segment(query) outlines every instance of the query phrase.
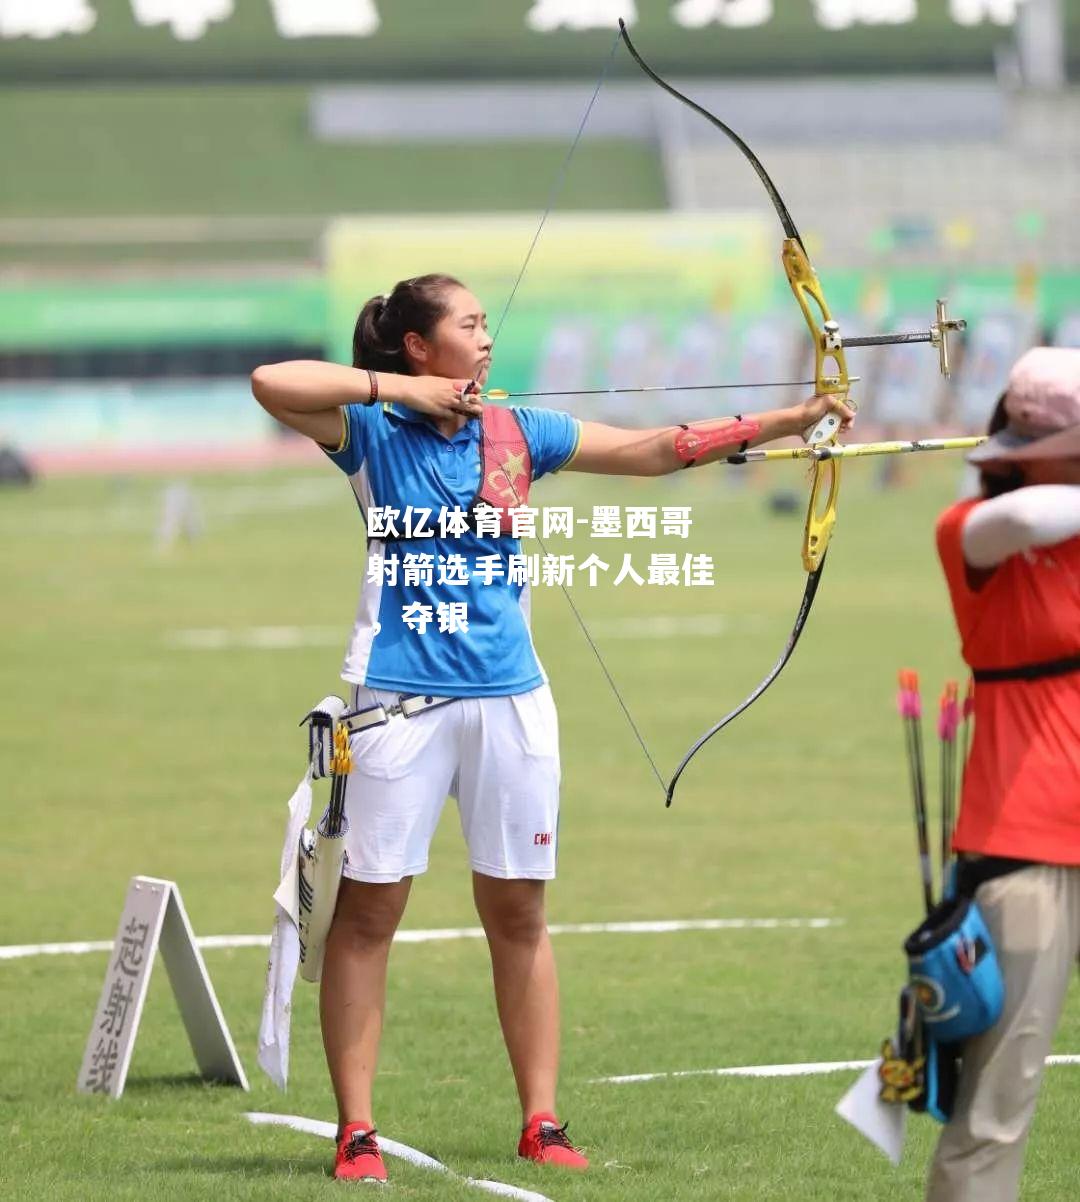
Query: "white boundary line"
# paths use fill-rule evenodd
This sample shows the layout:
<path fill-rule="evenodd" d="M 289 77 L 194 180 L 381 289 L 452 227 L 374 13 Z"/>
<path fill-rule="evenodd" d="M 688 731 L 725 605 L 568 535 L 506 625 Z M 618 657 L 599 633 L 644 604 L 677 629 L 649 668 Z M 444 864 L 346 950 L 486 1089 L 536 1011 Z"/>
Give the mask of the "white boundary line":
<path fill-rule="evenodd" d="M 520 1202 L 553 1202 L 547 1196 L 494 1181 L 464 1177 L 454 1172 L 441 1162 L 405 1144 L 386 1138 L 380 1133 L 378 1139 L 380 1149 L 387 1154 L 422 1168 L 447 1174 L 451 1177 L 489 1193 L 516 1199 Z M 295 1130 L 333 1140 L 336 1135 L 336 1128 L 334 1124 L 301 1116 L 259 1112 L 245 1112 L 244 1117 L 254 1124 L 284 1126 Z"/>
<path fill-rule="evenodd" d="M 825 929 L 843 925 L 843 920 L 834 918 L 729 918 L 725 919 L 671 920 L 554 924 L 548 927 L 550 935 L 599 934 L 659 934 L 700 931 L 799 929 Z M 113 941 L 105 940 L 21 945 L 0 945 L 0 961 L 47 955 L 78 955 L 112 950 Z M 395 943 L 419 943 L 484 938 L 483 927 L 465 927 L 461 928 L 399 929 L 394 938 Z M 221 948 L 270 947 L 270 937 L 261 935 L 214 935 L 196 938 L 199 948 Z"/>
<path fill-rule="evenodd" d="M 285 626 L 205 627 L 172 629 L 164 633 L 164 643 L 175 650 L 220 651 L 241 648 L 276 650 L 309 647 L 335 647 L 344 644 L 344 634 L 341 626 L 289 625 Z M 661 640 L 686 637 L 719 637 L 742 632 L 762 624 L 759 618 L 712 613 L 680 616 L 665 615 L 599 620 L 594 624 L 596 633 L 610 639 L 644 639 Z M 333 487 L 337 496 L 336 480 Z"/>
<path fill-rule="evenodd" d="M 693 1077 L 747 1077 L 768 1078 L 821 1075 L 850 1070 L 863 1070 L 875 1062 L 871 1060 L 850 1060 L 833 1062 L 816 1062 L 700 1069 L 634 1074 L 602 1077 L 590 1079 L 588 1084 L 625 1084 Z M 1080 1065 L 1080 1054 L 1049 1055 L 1046 1060 L 1047 1065 Z"/>
<path fill-rule="evenodd" d="M 202 651 L 217 651 L 241 648 L 265 650 L 288 650 L 300 648 L 340 646 L 343 641 L 341 628 L 336 626 L 255 626 L 236 630 L 224 628 L 192 628 L 167 631 L 164 636 L 165 644 L 174 649 Z"/>

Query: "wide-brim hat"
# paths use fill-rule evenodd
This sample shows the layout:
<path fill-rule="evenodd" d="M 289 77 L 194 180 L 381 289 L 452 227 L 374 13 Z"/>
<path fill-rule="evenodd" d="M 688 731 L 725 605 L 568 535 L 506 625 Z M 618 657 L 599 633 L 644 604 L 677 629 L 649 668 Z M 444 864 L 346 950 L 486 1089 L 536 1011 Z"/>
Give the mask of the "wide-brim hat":
<path fill-rule="evenodd" d="M 1009 463 L 1036 460 L 1080 457 L 1080 349 L 1037 347 L 1026 352 L 1012 368 L 1005 394 L 1005 409 L 1009 423 L 967 457 L 972 464 Z"/>

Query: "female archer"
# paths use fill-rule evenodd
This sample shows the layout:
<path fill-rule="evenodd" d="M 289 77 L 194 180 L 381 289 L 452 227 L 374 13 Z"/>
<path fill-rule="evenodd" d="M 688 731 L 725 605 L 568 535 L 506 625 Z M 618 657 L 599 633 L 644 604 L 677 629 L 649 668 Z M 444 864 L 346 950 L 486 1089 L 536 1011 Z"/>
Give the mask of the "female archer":
<path fill-rule="evenodd" d="M 275 418 L 315 441 L 347 476 L 362 509 L 426 516 L 426 529 L 369 529 L 368 571 L 341 675 L 349 683 L 353 762 L 346 795 L 347 865 L 325 951 L 321 988 L 322 1035 L 339 1114 L 336 1178 L 386 1180 L 372 1119 L 372 1089 L 383 1018 L 388 954 L 415 876 L 427 870 L 429 845 L 447 794 L 455 796 L 470 857 L 475 904 L 489 943 L 498 1013 L 521 1103 L 520 1157 L 583 1170 L 588 1164 L 556 1117 L 559 1016 L 556 970 L 545 921 L 545 882 L 555 876 L 560 770 L 556 710 L 529 633 L 528 588 L 512 578 L 509 559 L 520 551 L 507 510 L 529 504 L 531 483 L 556 470 L 653 477 L 713 462 L 744 447 L 801 433 L 833 409 L 848 426 L 853 413 L 834 397 L 817 396 L 788 409 L 643 431 L 587 422 L 547 409 L 485 406 L 477 391 L 487 380 L 493 344 L 481 303 L 461 282 L 443 274 L 400 281 L 389 295 L 368 300 L 355 324 L 352 367 L 303 360 L 260 367 L 252 374 L 254 396 Z M 393 564 L 411 552 L 427 565 L 406 577 Z M 480 533 L 485 505 L 495 510 L 496 525 Z M 440 517 L 468 515 L 451 530 Z"/>

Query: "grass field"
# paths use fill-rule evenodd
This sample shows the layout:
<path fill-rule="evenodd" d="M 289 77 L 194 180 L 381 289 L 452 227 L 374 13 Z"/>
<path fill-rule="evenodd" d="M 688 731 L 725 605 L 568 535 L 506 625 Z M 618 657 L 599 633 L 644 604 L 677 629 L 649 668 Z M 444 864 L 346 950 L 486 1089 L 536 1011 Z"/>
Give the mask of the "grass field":
<path fill-rule="evenodd" d="M 875 493 L 866 466 L 851 464 L 834 549 L 801 649 L 775 689 L 696 760 L 669 812 L 561 597 L 539 591 L 533 627 L 560 706 L 564 776 L 560 877 L 549 895 L 552 921 L 823 916 L 841 923 L 827 928 L 557 937 L 565 1014 L 561 1110 L 595 1165 L 583 1179 L 544 1172 L 514 1159 L 517 1112 L 480 941 L 399 945 L 392 958 L 389 1012 L 375 1116 L 384 1133 L 441 1159 L 457 1172 L 540 1190 L 552 1199 L 916 1200 L 932 1143 L 932 1124 L 918 1121 L 898 1171 L 831 1113 L 855 1074 L 769 1080 L 696 1077 L 618 1086 L 591 1081 L 612 1074 L 871 1057 L 891 1025 L 903 967 L 898 942 L 917 919 L 919 893 L 893 686 L 898 666 L 919 667 L 930 695 L 957 666 L 952 628 L 932 550 L 932 519 L 955 490 L 955 462 L 910 462 L 907 490 Z M 161 480 L 51 480 L 32 492 L 1 494 L 0 749 L 7 779 L 0 944 L 111 938 L 131 874 L 177 879 L 199 935 L 268 932 L 285 802 L 303 767 L 299 716 L 337 683 L 339 648 L 186 650 L 169 640 L 176 630 L 264 626 L 349 627 L 361 565 L 360 526 L 345 483 L 326 470 L 194 480 L 207 523 L 202 540 L 158 556 L 152 544 Z M 199 1083 L 163 970 L 156 971 L 126 1094 L 117 1102 L 75 1095 L 74 1083 L 106 963 L 104 954 L 0 960 L 1 1197 L 16 1199 L 304 1199 L 330 1196 L 330 1144 L 296 1132 L 248 1127 L 241 1112 L 266 1109 L 332 1120 L 332 1098 L 320 1049 L 313 989 L 297 983 L 291 1088 L 282 1097 L 254 1065 L 265 951 L 207 950 L 207 963 L 253 1086 L 250 1094 Z M 576 598 L 660 764 L 670 768 L 691 739 L 753 687 L 786 637 L 802 587 L 799 520 L 768 515 L 764 487 L 801 484 L 798 470 L 779 466 L 734 489 L 718 469 L 640 485 L 567 476 L 539 486 L 542 503 L 693 503 L 697 529 L 690 546 L 718 557 L 715 589 L 577 591 Z M 1024 1199 L 1063 1202 L 1080 1192 L 1075 1067 L 1049 1070 L 1029 1152 Z M 447 808 L 428 875 L 416 884 L 407 927 L 474 925 L 465 855 L 452 806 Z M 395 1197 L 476 1199 L 476 1190 L 392 1161 Z M 723 615 L 713 634 L 627 638 L 630 620 L 661 614 L 685 621 Z M 1080 1052 L 1080 1005 L 1074 988 L 1054 1050 Z"/>

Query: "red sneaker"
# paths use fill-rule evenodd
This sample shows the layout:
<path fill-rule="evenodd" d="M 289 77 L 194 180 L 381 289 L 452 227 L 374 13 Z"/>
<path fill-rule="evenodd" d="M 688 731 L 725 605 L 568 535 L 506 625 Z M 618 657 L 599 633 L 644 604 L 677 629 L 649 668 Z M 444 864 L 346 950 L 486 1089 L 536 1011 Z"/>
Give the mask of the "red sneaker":
<path fill-rule="evenodd" d="M 560 1126 L 554 1114 L 541 1112 L 531 1116 L 523 1130 L 518 1147 L 518 1156 L 542 1164 L 552 1164 L 580 1171 L 587 1169 L 589 1163 L 587 1158 L 571 1144 L 566 1134 L 567 1124 Z"/>
<path fill-rule="evenodd" d="M 346 1125 L 340 1132 L 333 1175 L 335 1179 L 343 1179 L 386 1183 L 387 1174 L 376 1139 L 376 1129 L 369 1123 L 355 1122 Z"/>

